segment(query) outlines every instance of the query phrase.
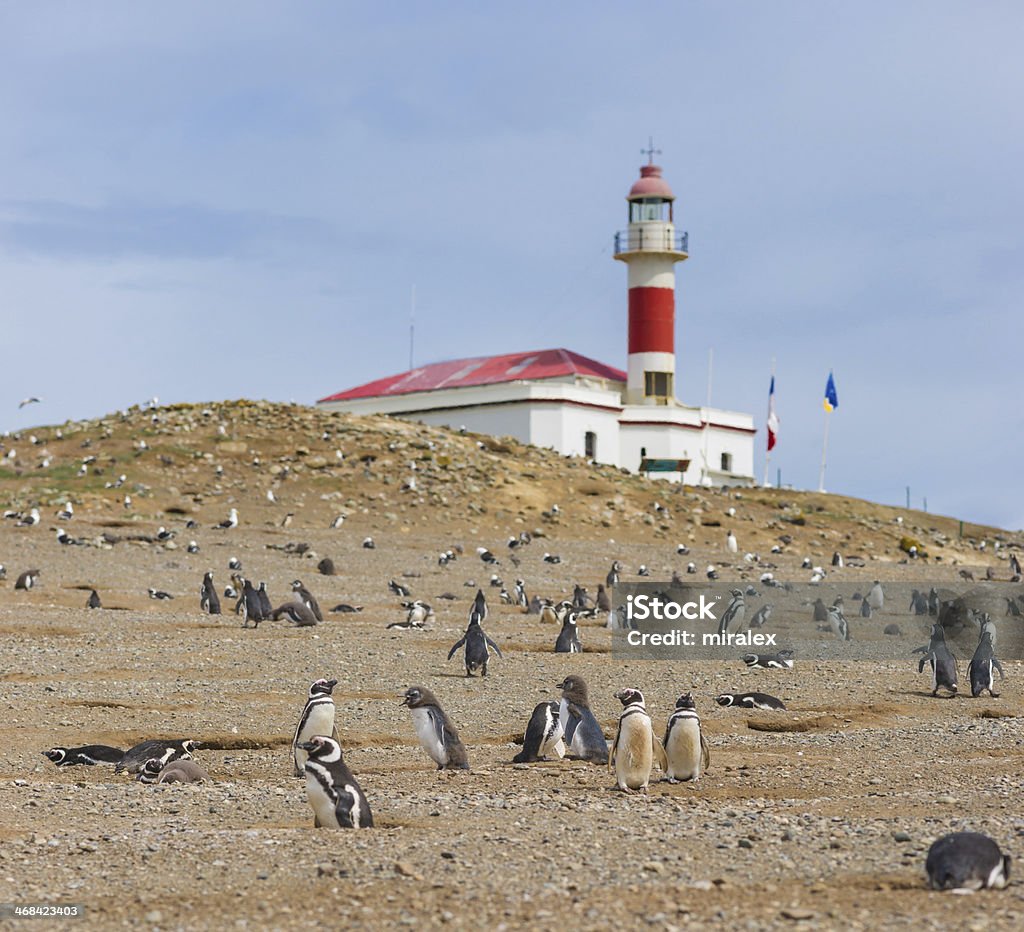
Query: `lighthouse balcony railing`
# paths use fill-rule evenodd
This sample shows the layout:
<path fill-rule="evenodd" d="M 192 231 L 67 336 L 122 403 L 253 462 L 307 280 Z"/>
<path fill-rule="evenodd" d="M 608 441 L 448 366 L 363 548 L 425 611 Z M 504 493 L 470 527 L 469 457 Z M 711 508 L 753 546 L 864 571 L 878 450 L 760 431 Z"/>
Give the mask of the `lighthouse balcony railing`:
<path fill-rule="evenodd" d="M 640 228 L 616 232 L 614 245 L 616 254 L 638 251 L 667 252 L 677 252 L 688 253 L 688 233 L 669 231 L 664 229 L 650 230 Z"/>

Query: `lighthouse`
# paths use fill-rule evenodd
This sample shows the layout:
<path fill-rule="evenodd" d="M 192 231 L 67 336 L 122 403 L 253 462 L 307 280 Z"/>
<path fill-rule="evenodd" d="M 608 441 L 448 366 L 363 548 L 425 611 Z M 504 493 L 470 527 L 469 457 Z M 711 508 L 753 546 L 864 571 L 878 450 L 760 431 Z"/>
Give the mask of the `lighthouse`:
<path fill-rule="evenodd" d="M 673 213 L 674 195 L 653 157 L 658 153 L 651 144 L 644 152 L 648 159 L 628 194 L 628 228 L 615 234 L 614 257 L 628 265 L 628 371 L 562 347 L 527 350 L 503 346 L 501 353 L 435 361 L 345 390 L 318 400 L 323 409 L 361 414 L 383 414 L 500 437 L 511 436 L 542 448 L 670 481 L 709 486 L 753 485 L 753 417 L 746 413 L 685 404 L 677 396 L 675 382 L 675 264 L 688 258 L 687 233 L 676 233 Z"/>
<path fill-rule="evenodd" d="M 614 258 L 628 265 L 628 358 L 625 403 L 633 405 L 675 405 L 675 352 L 674 337 L 675 315 L 675 264 L 688 258 L 687 233 L 676 234 L 673 213 L 674 195 L 659 166 L 652 161 L 656 151 L 652 145 L 646 152 L 649 162 L 640 168 L 640 176 L 628 193 L 628 230 L 616 233 Z"/>

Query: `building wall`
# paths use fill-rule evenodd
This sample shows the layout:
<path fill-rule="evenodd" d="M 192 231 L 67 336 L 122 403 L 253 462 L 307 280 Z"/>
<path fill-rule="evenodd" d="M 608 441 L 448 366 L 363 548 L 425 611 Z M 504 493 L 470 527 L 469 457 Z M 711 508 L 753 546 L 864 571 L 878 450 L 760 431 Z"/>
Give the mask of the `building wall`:
<path fill-rule="evenodd" d="M 531 443 L 541 447 L 550 447 L 565 455 L 586 456 L 586 434 L 591 431 L 595 434 L 596 448 L 594 457 L 597 462 L 618 466 L 620 461 L 620 440 L 618 412 L 589 407 L 554 404 L 535 404 L 531 410 L 530 429 Z"/>

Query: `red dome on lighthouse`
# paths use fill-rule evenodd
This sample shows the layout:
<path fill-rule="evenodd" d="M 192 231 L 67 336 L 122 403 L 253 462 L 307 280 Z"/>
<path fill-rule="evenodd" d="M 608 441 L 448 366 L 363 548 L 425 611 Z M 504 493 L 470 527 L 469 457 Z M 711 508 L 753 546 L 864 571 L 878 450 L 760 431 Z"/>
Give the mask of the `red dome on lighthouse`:
<path fill-rule="evenodd" d="M 641 166 L 640 172 L 642 177 L 633 184 L 626 200 L 649 197 L 659 197 L 669 200 L 674 200 L 674 196 L 668 183 L 662 177 L 662 167 L 652 164 Z"/>

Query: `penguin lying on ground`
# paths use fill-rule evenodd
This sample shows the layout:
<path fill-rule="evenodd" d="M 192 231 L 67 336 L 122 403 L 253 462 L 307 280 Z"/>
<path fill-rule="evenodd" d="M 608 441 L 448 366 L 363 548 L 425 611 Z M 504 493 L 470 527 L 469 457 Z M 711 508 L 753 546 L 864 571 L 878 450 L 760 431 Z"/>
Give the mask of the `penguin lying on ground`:
<path fill-rule="evenodd" d="M 153 758 L 159 759 L 164 766 L 177 759 L 191 759 L 191 752 L 199 746 L 199 742 L 191 739 L 179 740 L 163 740 L 158 739 L 142 742 L 129 749 L 115 766 L 115 774 L 127 770 L 131 775 L 140 772 L 148 761 Z"/>
<path fill-rule="evenodd" d="M 88 745 L 74 748 L 56 747 L 41 753 L 58 767 L 64 767 L 80 765 L 117 764 L 125 755 L 124 751 L 115 747 L 100 745 Z"/>
<path fill-rule="evenodd" d="M 996 842 L 983 834 L 971 832 L 959 832 L 944 836 L 933 843 L 929 850 L 925 864 L 929 886 L 936 890 L 950 890 L 960 893 L 967 893 L 986 888 L 1002 889 L 1007 885 L 1010 871 L 1010 856 L 1002 854 Z"/>
<path fill-rule="evenodd" d="M 746 708 L 764 710 L 785 710 L 785 706 L 782 701 L 768 694 L 757 692 L 734 694 L 722 694 L 716 697 L 717 704 L 724 707 L 733 706 L 740 706 Z"/>

